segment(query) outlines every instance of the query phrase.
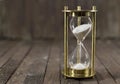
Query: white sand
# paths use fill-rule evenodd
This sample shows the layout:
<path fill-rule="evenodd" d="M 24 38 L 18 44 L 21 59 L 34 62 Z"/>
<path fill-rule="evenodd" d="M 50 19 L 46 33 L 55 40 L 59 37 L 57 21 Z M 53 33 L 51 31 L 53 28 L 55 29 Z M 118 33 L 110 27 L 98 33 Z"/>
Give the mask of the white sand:
<path fill-rule="evenodd" d="M 85 25 L 76 26 L 78 27 L 74 28 L 72 32 L 75 34 L 77 34 L 85 31 L 90 28 L 91 28 L 91 24 L 83 24 Z"/>
<path fill-rule="evenodd" d="M 71 65 L 71 69 L 82 70 L 88 68 L 86 66 L 80 63 L 76 64 L 75 63 L 72 67 Z"/>

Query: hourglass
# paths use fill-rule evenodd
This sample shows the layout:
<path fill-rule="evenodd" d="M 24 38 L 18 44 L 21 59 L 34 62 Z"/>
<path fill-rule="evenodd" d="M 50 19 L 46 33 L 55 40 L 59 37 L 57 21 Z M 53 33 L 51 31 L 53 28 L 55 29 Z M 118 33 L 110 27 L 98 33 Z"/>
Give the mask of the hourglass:
<path fill-rule="evenodd" d="M 97 11 L 95 6 L 92 7 L 92 10 L 81 10 L 81 7 L 79 6 L 78 5 L 76 10 L 68 10 L 68 8 L 69 7 L 65 6 L 63 11 L 64 13 L 64 61 L 63 74 L 68 77 L 78 78 L 82 78 L 93 77 L 95 74 L 94 65 L 95 51 L 95 47 L 96 39 L 95 41 L 96 33 L 96 13 Z M 70 57 L 68 53 L 70 48 L 69 47 L 69 39 L 68 35 L 69 36 L 68 32 L 69 28 L 76 39 L 77 43 L 76 41 L 76 48 L 72 51 Z M 91 34 L 91 47 L 89 51 L 88 50 L 85 44 L 84 45 L 84 41 L 85 41 L 87 37 L 90 37 L 90 32 Z"/>
<path fill-rule="evenodd" d="M 90 57 L 87 50 L 84 45 L 83 42 L 88 34 L 90 33 L 92 26 L 92 22 L 90 18 L 91 17 L 85 16 L 80 17 L 82 18 L 78 17 L 75 17 L 73 12 L 72 18 L 70 22 L 70 28 L 75 37 L 76 37 L 77 41 L 77 47 L 75 49 L 71 58 L 71 61 L 68 63 L 70 63 L 70 67 L 71 69 L 82 70 L 88 68 L 90 64 Z M 73 61 L 73 60 L 77 59 L 77 61 Z M 82 21 L 79 21 L 80 20 Z"/>

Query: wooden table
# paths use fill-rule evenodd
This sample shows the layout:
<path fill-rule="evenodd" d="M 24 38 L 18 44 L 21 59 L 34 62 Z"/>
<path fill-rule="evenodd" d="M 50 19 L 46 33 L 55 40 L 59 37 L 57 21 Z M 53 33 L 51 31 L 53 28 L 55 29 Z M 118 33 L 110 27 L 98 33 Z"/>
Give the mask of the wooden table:
<path fill-rule="evenodd" d="M 95 67 L 96 71 L 96 75 L 94 78 L 86 79 L 64 79 L 63 75 L 61 74 L 60 61 L 61 63 L 60 59 L 63 55 L 61 54 L 63 54 L 61 41 L 47 40 L 42 40 L 30 42 L 24 41 L 17 41 L 3 40 L 1 41 L 0 42 L 0 84 L 120 84 L 120 41 L 118 40 L 97 40 L 97 44 L 96 63 Z"/>

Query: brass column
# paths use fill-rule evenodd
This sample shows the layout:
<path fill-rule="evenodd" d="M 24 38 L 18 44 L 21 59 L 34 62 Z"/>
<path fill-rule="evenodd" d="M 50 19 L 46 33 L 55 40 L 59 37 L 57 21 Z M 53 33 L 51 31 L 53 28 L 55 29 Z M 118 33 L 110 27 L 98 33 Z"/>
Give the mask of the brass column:
<path fill-rule="evenodd" d="M 68 19 L 67 12 L 64 12 L 64 72 L 63 73 L 67 74 L 68 60 Z M 64 10 L 68 10 L 68 6 L 64 6 Z"/>
<path fill-rule="evenodd" d="M 95 60 L 95 52 L 96 38 L 96 12 L 92 12 L 92 20 L 93 24 L 92 29 L 92 48 L 91 61 L 91 69 L 92 67 L 91 73 L 94 74 L 95 72 L 94 68 L 95 70 L 95 62 L 94 64 Z M 96 10 L 96 6 L 92 6 L 92 9 L 93 11 Z"/>

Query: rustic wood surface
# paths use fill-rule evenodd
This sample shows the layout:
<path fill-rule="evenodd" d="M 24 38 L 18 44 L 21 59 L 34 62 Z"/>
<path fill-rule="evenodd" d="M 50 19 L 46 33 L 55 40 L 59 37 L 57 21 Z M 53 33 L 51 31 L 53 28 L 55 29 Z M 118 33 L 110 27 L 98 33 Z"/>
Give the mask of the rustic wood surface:
<path fill-rule="evenodd" d="M 63 55 L 63 45 L 62 41 L 52 40 L 48 39 L 50 40 L 45 39 L 47 40 L 38 40 L 29 42 L 27 41 L 19 41 L 5 40 L 1 40 L 0 43 L 0 84 L 120 84 L 120 40 L 97 40 L 97 44 L 96 51 L 97 49 L 96 55 L 95 66 L 96 74 L 94 78 L 84 79 L 71 79 L 69 78 L 65 79 L 63 75 L 61 73 L 61 58 Z M 87 45 L 89 46 L 89 42 L 90 44 L 89 40 Z"/>
<path fill-rule="evenodd" d="M 97 17 L 97 37 L 104 38 L 110 37 L 113 38 L 113 37 L 118 38 L 120 37 L 120 5 L 119 7 L 120 0 L 78 0 L 51 0 L 53 1 L 47 0 L 0 0 L 0 36 L 5 38 L 17 38 L 30 39 L 49 38 L 62 38 L 63 36 L 63 14 L 61 11 L 64 7 L 64 5 L 68 5 L 70 9 L 76 8 L 77 5 L 81 5 L 83 9 L 90 9 L 92 5 L 96 5 L 98 10 Z"/>

